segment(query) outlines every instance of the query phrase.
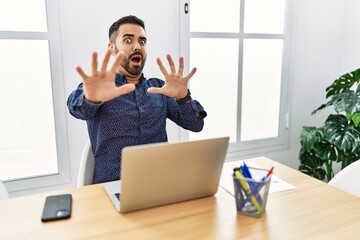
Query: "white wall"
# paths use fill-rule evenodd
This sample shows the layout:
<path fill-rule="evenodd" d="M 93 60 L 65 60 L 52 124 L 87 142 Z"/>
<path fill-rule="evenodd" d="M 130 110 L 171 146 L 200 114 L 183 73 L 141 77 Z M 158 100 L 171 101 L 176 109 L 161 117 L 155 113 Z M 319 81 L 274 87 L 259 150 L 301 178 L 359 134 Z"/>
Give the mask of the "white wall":
<path fill-rule="evenodd" d="M 348 0 L 347 8 L 345 13 L 346 15 L 346 20 L 344 25 L 343 48 L 343 55 L 341 61 L 341 68 L 344 72 L 350 69 L 354 70 L 360 67 L 360 37 L 359 18 L 360 0 Z"/>
<path fill-rule="evenodd" d="M 291 55 L 290 86 L 290 101 L 291 109 L 289 149 L 281 151 L 262 154 L 296 169 L 299 164 L 298 155 L 300 148 L 300 134 L 302 126 L 318 126 L 322 125 L 328 114 L 334 110 L 330 109 L 313 116 L 311 112 L 325 102 L 325 88 L 341 75 L 360 67 L 360 29 L 357 25 L 358 21 L 357 11 L 360 7 L 360 1 L 354 0 L 303 0 L 294 2 Z M 179 51 L 179 5 L 178 1 L 160 0 L 136 0 L 128 1 L 106 0 L 101 1 L 91 0 L 60 0 L 60 16 L 66 97 L 81 82 L 74 68 L 79 65 L 88 70 L 90 66 L 90 56 L 92 51 L 98 51 L 102 57 L 107 45 L 107 31 L 112 22 L 125 15 L 132 14 L 136 15 L 145 21 L 148 38 L 148 56 L 147 65 L 144 72 L 147 77 L 162 76 L 155 63 L 155 56 L 164 57 L 166 53 L 172 53 L 176 58 Z M 16 193 L 19 195 L 65 188 L 75 187 L 81 152 L 88 138 L 85 122 L 74 118 L 67 113 L 67 119 L 72 183 L 70 184 Z M 170 138 L 177 138 L 178 132 L 171 127 Z"/>

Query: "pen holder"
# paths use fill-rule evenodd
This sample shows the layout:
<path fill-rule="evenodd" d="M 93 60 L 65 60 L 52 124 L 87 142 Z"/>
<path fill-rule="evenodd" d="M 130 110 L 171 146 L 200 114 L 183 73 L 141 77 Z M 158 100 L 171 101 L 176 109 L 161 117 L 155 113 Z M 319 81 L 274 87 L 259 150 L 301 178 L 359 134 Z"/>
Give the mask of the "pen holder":
<path fill-rule="evenodd" d="M 250 178 L 235 176 L 233 176 L 235 195 L 236 207 L 238 213 L 254 217 L 261 217 L 265 211 L 268 195 L 270 184 L 271 175 L 266 178 L 264 177 L 268 171 L 267 169 L 253 168 L 248 167 L 253 177 L 254 178 Z"/>

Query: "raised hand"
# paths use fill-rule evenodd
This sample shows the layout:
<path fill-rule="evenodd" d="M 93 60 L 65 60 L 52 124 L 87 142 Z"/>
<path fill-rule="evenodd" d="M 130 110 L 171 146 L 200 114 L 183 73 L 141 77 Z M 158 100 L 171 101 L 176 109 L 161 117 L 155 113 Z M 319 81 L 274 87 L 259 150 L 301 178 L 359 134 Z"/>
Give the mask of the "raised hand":
<path fill-rule="evenodd" d="M 112 51 L 108 49 L 102 62 L 102 67 L 98 70 L 97 52 L 92 53 L 92 71 L 91 75 L 87 75 L 79 65 L 76 69 L 82 78 L 83 82 L 84 95 L 87 100 L 93 103 L 98 103 L 105 102 L 122 95 L 126 94 L 135 90 L 135 84 L 126 84 L 119 87 L 115 86 L 115 77 L 117 69 L 121 62 L 123 58 L 123 54 L 119 52 L 116 56 L 113 64 L 109 71 L 107 68 Z"/>
<path fill-rule="evenodd" d="M 158 65 L 161 71 L 165 78 L 165 82 L 164 86 L 160 88 L 152 87 L 147 90 L 150 93 L 158 93 L 163 94 L 167 96 L 176 98 L 177 99 L 183 98 L 187 95 L 188 89 L 188 83 L 190 79 L 196 72 L 196 68 L 193 68 L 191 72 L 187 76 L 183 76 L 184 65 L 184 61 L 183 57 L 179 57 L 179 68 L 177 73 L 176 68 L 171 56 L 168 54 L 166 57 L 168 61 L 170 68 L 170 73 L 167 71 L 159 58 L 156 59 Z"/>

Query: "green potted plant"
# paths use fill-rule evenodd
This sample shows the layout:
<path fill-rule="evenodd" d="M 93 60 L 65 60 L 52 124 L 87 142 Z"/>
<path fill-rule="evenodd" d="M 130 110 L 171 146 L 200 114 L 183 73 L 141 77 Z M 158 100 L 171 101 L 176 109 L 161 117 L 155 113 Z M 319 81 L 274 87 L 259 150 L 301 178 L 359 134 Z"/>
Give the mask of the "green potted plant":
<path fill-rule="evenodd" d="M 312 112 L 312 115 L 327 107 L 332 106 L 334 107 L 336 114 L 330 114 L 322 127 L 314 127 L 304 126 L 302 130 L 300 139 L 301 147 L 299 155 L 300 164 L 298 169 L 302 172 L 321 180 L 328 181 L 334 176 L 333 163 L 339 163 L 341 169 L 360 158 L 360 68 L 352 72 L 344 74 L 340 78 L 335 80 L 330 86 L 326 88 L 326 99 L 330 99 L 327 103 L 323 104 Z"/>

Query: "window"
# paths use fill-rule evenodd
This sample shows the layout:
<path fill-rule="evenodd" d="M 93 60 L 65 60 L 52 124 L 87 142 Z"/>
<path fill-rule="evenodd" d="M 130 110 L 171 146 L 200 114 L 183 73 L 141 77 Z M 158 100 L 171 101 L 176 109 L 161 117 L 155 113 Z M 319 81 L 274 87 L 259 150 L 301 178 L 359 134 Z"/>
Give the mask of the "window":
<path fill-rule="evenodd" d="M 64 89 L 62 75 L 59 26 L 57 1 L 49 0 L 0 0 L 0 66 L 0 101 L 2 105 L 2 116 L 0 120 L 0 179 L 5 182 L 9 191 L 15 191 L 54 184 L 69 181 L 68 156 L 66 129 Z"/>
<path fill-rule="evenodd" d="M 289 117 L 287 112 L 287 94 L 289 61 L 288 57 L 289 39 L 288 33 L 289 19 L 289 0 L 224 0 L 220 2 L 213 0 L 180 0 L 180 52 L 188 62 L 186 67 L 189 69 L 197 66 L 198 70 L 190 82 L 190 88 L 195 98 L 199 100 L 208 112 L 203 131 L 199 133 L 181 132 L 181 138 L 198 139 L 216 137 L 225 135 L 230 136 L 229 158 L 266 151 L 287 148 L 287 129 Z"/>

